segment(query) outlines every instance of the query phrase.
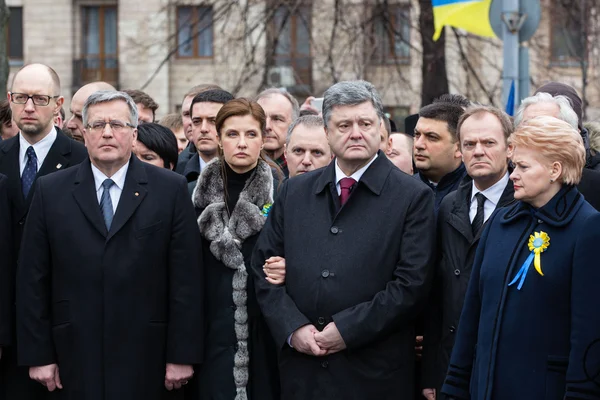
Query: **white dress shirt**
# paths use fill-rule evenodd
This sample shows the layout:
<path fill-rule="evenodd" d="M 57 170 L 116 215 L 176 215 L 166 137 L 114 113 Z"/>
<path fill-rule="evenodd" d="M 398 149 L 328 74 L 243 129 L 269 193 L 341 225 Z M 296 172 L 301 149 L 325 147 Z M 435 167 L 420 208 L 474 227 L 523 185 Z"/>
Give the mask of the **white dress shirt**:
<path fill-rule="evenodd" d="M 109 191 L 113 209 L 113 214 L 115 214 L 124 185 L 127 171 L 128 170 L 129 162 L 122 167 L 110 178 L 115 182 L 110 188 Z M 94 178 L 98 202 L 100 204 L 104 189 L 102 185 L 105 180 L 109 178 L 95 166 L 92 163 L 91 166 Z"/>
<path fill-rule="evenodd" d="M 484 203 L 484 223 L 489 218 L 496 208 L 507 184 L 509 179 L 508 171 L 500 180 L 486 190 L 482 191 L 476 188 L 474 180 L 472 183 L 472 191 L 470 208 L 469 213 L 470 220 L 472 223 L 477 213 L 477 200 L 475 199 L 475 195 L 480 192 L 486 197 L 486 201 Z"/>
<path fill-rule="evenodd" d="M 341 193 L 340 181 L 344 178 L 350 178 L 354 179 L 358 183 L 362 176 L 368 168 L 375 160 L 378 156 L 376 153 L 375 156 L 364 166 L 355 172 L 350 176 L 346 176 L 340 168 L 338 164 L 337 157 L 335 163 L 336 183 L 336 187 L 338 195 L 342 194 Z"/>
<path fill-rule="evenodd" d="M 28 159 L 26 152 L 29 147 L 33 146 L 36 155 L 37 161 L 37 170 L 38 172 L 51 148 L 57 136 L 57 132 L 54 126 L 53 126 L 49 134 L 47 135 L 41 140 L 35 144 L 31 144 L 25 139 L 21 133 L 19 133 L 19 139 L 20 147 L 19 151 L 20 171 L 20 175 L 21 177 L 26 166 Z"/>
<path fill-rule="evenodd" d="M 202 172 L 206 166 L 207 164 L 208 163 L 204 161 L 200 155 L 199 158 L 199 162 L 200 172 Z"/>

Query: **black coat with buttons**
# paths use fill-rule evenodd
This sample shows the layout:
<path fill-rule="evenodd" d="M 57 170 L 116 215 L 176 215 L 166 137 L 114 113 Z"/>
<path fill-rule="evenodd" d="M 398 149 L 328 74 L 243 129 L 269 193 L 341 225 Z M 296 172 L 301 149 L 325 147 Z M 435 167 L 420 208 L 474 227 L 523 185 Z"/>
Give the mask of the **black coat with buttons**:
<path fill-rule="evenodd" d="M 279 364 L 283 399 L 412 399 L 414 395 L 414 321 L 428 292 L 429 272 L 434 248 L 435 228 L 432 191 L 422 183 L 397 169 L 380 153 L 366 171 L 353 190 L 346 204 L 340 207 L 335 180 L 335 160 L 327 167 L 292 178 L 284 183 L 258 241 L 252 264 L 259 305 L 271 330 L 280 353 Z M 286 343 L 290 334 L 306 324 L 312 324 L 320 331 L 333 320 L 347 346 L 346 350 L 324 357 L 314 357 L 297 352 Z M 265 281 L 262 265 L 266 258 L 278 255 L 286 258 L 286 281 L 284 285 L 274 286 Z"/>
<path fill-rule="evenodd" d="M 477 247 L 484 225 L 474 235 L 469 215 L 473 181 L 471 177 L 466 176 L 456 191 L 449 194 L 443 200 L 437 217 L 438 257 L 434 267 L 435 278 L 430 300 L 425 315 L 425 324 L 421 387 L 440 389 L 445 377 L 459 321 Z M 515 202 L 513 184 L 509 179 L 496 208 L 504 207 Z"/>

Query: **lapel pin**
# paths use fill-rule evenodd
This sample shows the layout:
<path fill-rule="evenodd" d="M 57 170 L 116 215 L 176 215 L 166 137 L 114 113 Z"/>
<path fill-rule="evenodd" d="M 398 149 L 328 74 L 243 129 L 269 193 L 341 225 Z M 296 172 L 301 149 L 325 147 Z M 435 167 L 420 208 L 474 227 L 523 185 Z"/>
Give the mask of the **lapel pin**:
<path fill-rule="evenodd" d="M 139 192 L 135 192 L 134 194 L 135 196 L 139 196 Z"/>
<path fill-rule="evenodd" d="M 61 165 L 60 163 L 56 165 L 56 169 L 60 169 L 62 167 L 62 163 Z"/>

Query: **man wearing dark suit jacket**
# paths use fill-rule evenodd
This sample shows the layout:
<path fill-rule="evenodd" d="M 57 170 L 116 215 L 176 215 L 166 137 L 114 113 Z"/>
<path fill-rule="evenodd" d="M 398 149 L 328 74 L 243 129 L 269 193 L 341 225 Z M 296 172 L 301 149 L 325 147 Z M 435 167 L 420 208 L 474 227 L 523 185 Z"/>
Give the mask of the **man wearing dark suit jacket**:
<path fill-rule="evenodd" d="M 2 356 L 2 348 L 10 345 L 11 337 L 11 326 L 8 322 L 12 317 L 14 300 L 10 296 L 11 292 L 10 287 L 13 264 L 11 224 L 11 220 L 8 191 L 8 178 L 4 175 L 0 174 L 0 255 L 2 258 L 0 265 L 0 360 Z"/>
<path fill-rule="evenodd" d="M 327 90 L 324 96 L 323 114 L 329 142 L 336 159 L 327 167 L 301 175 L 284 182 L 258 241 L 252 264 L 259 304 L 279 348 L 282 399 L 412 399 L 414 394 L 414 320 L 427 294 L 428 270 L 433 252 L 434 230 L 433 194 L 426 185 L 398 170 L 379 150 L 383 106 L 375 88 L 368 81 L 339 82 Z M 270 256 L 283 256 L 286 260 L 286 284 L 280 286 L 272 285 L 264 278 L 263 265 Z"/>
<path fill-rule="evenodd" d="M 18 254 L 24 225 L 35 189 L 35 182 L 37 178 L 66 168 L 78 164 L 88 156 L 84 146 L 69 138 L 53 125 L 53 118 L 62 106 L 64 100 L 60 93 L 60 81 L 55 71 L 45 65 L 32 64 L 24 67 L 15 75 L 8 96 L 14 121 L 21 131 L 18 135 L 0 143 L 0 173 L 7 175 L 12 238 L 12 250 L 7 287 L 11 310 L 7 318 L 3 318 L 0 323 L 9 334 L 8 341 L 0 343 L 4 348 L 0 366 L 0 400 L 19 400 L 38 399 L 43 390 L 29 379 L 27 368 L 17 368 L 16 343 L 17 338 L 14 334 L 14 284 Z"/>
<path fill-rule="evenodd" d="M 58 388 L 58 398 L 85 400 L 134 399 L 157 400 L 165 398 L 167 389 L 180 388 L 193 374 L 192 364 L 201 362 L 202 340 L 202 273 L 200 263 L 200 240 L 193 207 L 187 192 L 185 179 L 170 171 L 143 163 L 131 154 L 138 119 L 136 105 L 126 93 L 112 91 L 101 91 L 90 95 L 83 109 L 84 134 L 90 158 L 77 167 L 40 179 L 25 229 L 17 277 L 17 322 L 19 363 L 30 367 L 29 375 L 52 391 Z"/>
<path fill-rule="evenodd" d="M 475 255 L 480 236 L 487 220 L 496 209 L 510 204 L 515 201 L 513 185 L 509 179 L 508 160 L 508 138 L 513 131 L 513 126 L 510 117 L 500 110 L 489 106 L 472 106 L 462 115 L 457 126 L 457 133 L 463 160 L 468 175 L 463 179 L 458 188 L 443 199 L 437 218 L 438 255 L 435 267 L 434 285 L 425 315 L 425 325 L 421 383 L 423 387 L 423 396 L 429 400 L 435 400 L 444 381 L 450 358 Z"/>

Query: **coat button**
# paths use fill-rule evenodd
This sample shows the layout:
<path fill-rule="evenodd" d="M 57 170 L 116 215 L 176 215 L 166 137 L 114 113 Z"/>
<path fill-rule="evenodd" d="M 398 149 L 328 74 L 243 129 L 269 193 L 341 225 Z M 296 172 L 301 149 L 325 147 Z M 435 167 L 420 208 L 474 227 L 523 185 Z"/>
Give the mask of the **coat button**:
<path fill-rule="evenodd" d="M 20 225 L 24 225 L 25 221 L 25 218 L 21 218 L 23 219 L 19 220 L 18 224 Z"/>
<path fill-rule="evenodd" d="M 539 223 L 537 224 L 541 224 L 544 222 L 540 219 L 539 218 L 537 222 Z"/>
<path fill-rule="evenodd" d="M 338 234 L 339 232 L 339 228 L 335 226 L 333 226 L 332 228 L 331 226 L 330 232 L 333 234 Z"/>
<path fill-rule="evenodd" d="M 328 278 L 330 274 L 330 272 L 326 269 L 324 270 L 323 270 L 321 274 L 323 278 Z"/>
<path fill-rule="evenodd" d="M 460 275 L 461 271 L 459 269 L 455 269 L 454 272 L 455 275 L 458 276 Z"/>
<path fill-rule="evenodd" d="M 322 368 L 326 368 L 324 369 L 328 368 L 328 361 L 323 361 L 321 364 Z"/>
<path fill-rule="evenodd" d="M 325 323 L 325 318 L 323 317 L 318 317 L 317 321 L 319 325 L 324 325 Z"/>
<path fill-rule="evenodd" d="M 457 329 L 453 326 L 451 326 L 449 330 L 450 330 L 451 333 L 454 333 L 456 330 Z"/>

